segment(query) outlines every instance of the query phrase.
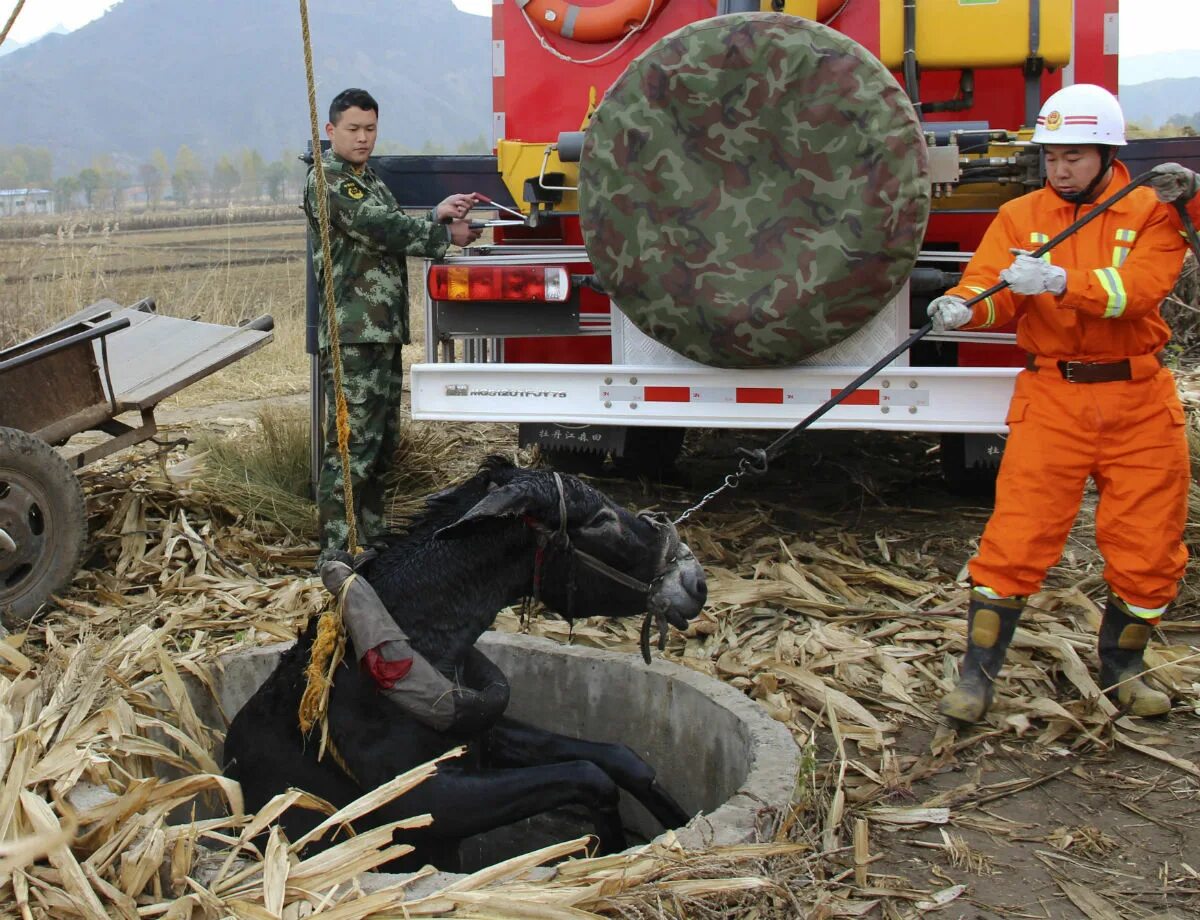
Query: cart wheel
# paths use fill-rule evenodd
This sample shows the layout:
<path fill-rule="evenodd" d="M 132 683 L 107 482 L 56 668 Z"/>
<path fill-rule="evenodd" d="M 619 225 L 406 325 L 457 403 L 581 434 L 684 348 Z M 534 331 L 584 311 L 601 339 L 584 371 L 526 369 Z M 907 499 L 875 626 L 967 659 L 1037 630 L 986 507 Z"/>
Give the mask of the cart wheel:
<path fill-rule="evenodd" d="M 0 427 L 0 616 L 10 628 L 22 628 L 51 594 L 60 591 L 70 582 L 82 560 L 87 535 L 84 498 L 80 483 L 63 457 L 43 440 L 18 430 Z"/>

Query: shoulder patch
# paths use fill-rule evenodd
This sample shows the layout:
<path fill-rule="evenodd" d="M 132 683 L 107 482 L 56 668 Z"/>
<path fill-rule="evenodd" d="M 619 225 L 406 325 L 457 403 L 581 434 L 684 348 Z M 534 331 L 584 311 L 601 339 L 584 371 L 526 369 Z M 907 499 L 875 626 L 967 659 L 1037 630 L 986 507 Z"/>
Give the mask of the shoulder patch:
<path fill-rule="evenodd" d="M 365 193 L 362 187 L 352 179 L 347 179 L 342 182 L 341 190 L 346 196 L 354 200 L 359 200 L 363 198 Z"/>

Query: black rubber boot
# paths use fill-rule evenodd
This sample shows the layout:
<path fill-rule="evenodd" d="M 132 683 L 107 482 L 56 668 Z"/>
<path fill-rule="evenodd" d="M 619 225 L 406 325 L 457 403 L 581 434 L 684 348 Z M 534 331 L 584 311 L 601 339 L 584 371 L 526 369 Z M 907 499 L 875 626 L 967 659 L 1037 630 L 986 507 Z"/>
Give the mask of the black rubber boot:
<path fill-rule="evenodd" d="M 981 720 L 992 703 L 994 692 L 994 681 L 1002 667 L 1020 615 L 1026 600 L 1025 596 L 997 599 L 989 598 L 977 589 L 972 589 L 968 609 L 967 650 L 961 663 L 959 681 L 956 687 L 940 701 L 939 710 L 943 715 L 962 723 L 974 723 Z"/>
<path fill-rule="evenodd" d="M 1110 593 L 1104 612 L 1099 635 L 1100 684 L 1102 688 L 1117 687 L 1107 692 L 1111 700 L 1134 716 L 1145 717 L 1162 716 L 1170 710 L 1170 699 L 1166 694 L 1151 688 L 1139 677 L 1145 670 L 1143 655 L 1153 627 L 1144 620 L 1131 614 L 1125 604 L 1115 595 Z"/>

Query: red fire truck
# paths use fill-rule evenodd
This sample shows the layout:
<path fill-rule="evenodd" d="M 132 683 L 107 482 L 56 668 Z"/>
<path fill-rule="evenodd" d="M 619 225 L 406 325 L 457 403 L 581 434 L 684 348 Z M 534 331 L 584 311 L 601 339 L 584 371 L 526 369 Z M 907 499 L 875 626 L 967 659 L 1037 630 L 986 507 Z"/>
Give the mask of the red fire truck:
<path fill-rule="evenodd" d="M 476 189 L 497 203 L 493 241 L 426 267 L 425 360 L 412 366 L 412 415 L 416 419 L 519 423 L 522 443 L 535 443 L 562 465 L 608 452 L 633 469 L 652 469 L 674 455 L 687 428 L 788 429 L 925 323 L 925 304 L 953 283 L 1001 203 L 1042 185 L 1039 156 L 1029 139 L 1038 109 L 1049 94 L 1071 82 L 1099 83 L 1116 93 L 1118 0 L 726 0 L 494 0 L 492 15 L 494 157 L 383 157 L 377 165 L 405 205 L 428 206 L 444 192 Z M 605 91 L 633 59 L 674 30 L 703 18 L 742 11 L 776 11 L 821 21 L 858 42 L 891 69 L 919 113 L 930 157 L 933 210 L 916 268 L 901 293 L 857 334 L 795 366 L 750 370 L 709 367 L 678 355 L 637 328 L 605 295 L 579 283 L 590 271 L 579 220 L 577 141 L 572 141 Z M 817 427 L 941 433 L 944 465 L 951 479 L 989 478 L 1002 450 L 1005 412 L 1021 356 L 1010 332 L 930 334 L 817 423 Z M 1121 155 L 1135 174 L 1159 161 L 1176 160 L 1200 168 L 1200 151 L 1193 138 L 1132 144 Z"/>

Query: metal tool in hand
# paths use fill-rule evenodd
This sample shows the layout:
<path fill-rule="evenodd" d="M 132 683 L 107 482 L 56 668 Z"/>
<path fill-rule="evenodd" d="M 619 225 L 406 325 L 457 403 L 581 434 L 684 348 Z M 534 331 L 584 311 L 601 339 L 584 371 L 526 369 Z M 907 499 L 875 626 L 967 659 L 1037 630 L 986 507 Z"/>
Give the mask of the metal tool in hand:
<path fill-rule="evenodd" d="M 526 222 L 526 216 L 521 212 L 513 208 L 506 206 L 495 201 L 482 193 L 474 192 L 473 195 L 479 201 L 490 205 L 498 209 L 509 213 L 520 219 L 521 224 Z"/>
<path fill-rule="evenodd" d="M 525 220 L 502 220 L 481 221 L 469 220 L 469 228 L 479 230 L 492 227 L 503 226 L 526 226 Z"/>
<path fill-rule="evenodd" d="M 704 496 L 675 519 L 675 524 L 679 525 L 727 489 L 735 489 L 745 476 L 765 474 L 771 461 L 797 436 L 846 399 L 893 361 L 932 331 L 933 322 L 928 322 L 907 338 L 796 425 L 763 449 L 737 448 L 736 452 L 741 455 L 736 472 L 727 475 L 721 485 Z M 1134 190 L 1150 180 L 1152 173 L 1148 170 L 1030 254 L 1034 258 L 1039 258 L 1092 221 Z M 1007 287 L 1007 282 L 1001 281 L 992 287 L 965 301 L 965 305 L 969 307 L 992 296 Z M 1189 242 L 1200 259 L 1200 242 L 1186 210 L 1180 207 L 1181 214 L 1190 233 Z"/>

